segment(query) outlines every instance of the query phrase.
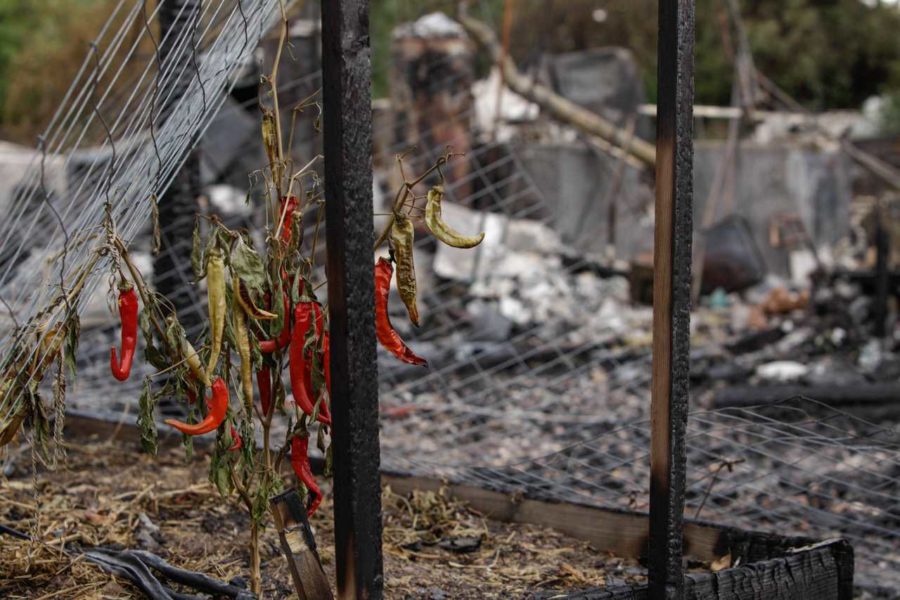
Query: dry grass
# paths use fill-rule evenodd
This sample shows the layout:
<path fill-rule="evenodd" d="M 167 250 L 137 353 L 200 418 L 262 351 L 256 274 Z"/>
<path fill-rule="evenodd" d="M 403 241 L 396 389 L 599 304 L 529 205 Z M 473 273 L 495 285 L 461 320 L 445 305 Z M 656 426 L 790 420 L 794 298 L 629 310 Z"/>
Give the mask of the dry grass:
<path fill-rule="evenodd" d="M 74 554 L 62 552 L 63 545 L 88 547 L 100 545 L 149 549 L 177 566 L 206 573 L 226 581 L 247 574 L 247 516 L 233 499 L 223 499 L 206 480 L 207 456 L 196 456 L 186 463 L 181 448 L 164 449 L 158 459 L 137 453 L 137 447 L 99 442 L 69 446 L 69 460 L 55 472 L 40 471 L 32 478 L 27 451 L 10 460 L 15 472 L 0 484 L 0 523 L 39 536 L 43 543 L 31 543 L 0 535 L 0 598 L 131 598 L 140 596 L 127 582 L 118 581 Z M 586 544 L 547 529 L 494 522 L 441 493 L 423 492 L 404 497 L 385 489 L 383 498 L 386 593 L 387 598 L 519 598 L 534 590 L 562 590 L 603 584 L 612 578 L 619 582 L 643 581 L 643 569 L 632 562 L 599 555 Z M 290 579 L 273 529 L 267 528 L 262 541 L 263 577 L 266 598 L 282 598 L 291 596 Z M 333 579 L 333 537 L 332 504 L 327 499 L 313 520 L 323 564 Z"/>

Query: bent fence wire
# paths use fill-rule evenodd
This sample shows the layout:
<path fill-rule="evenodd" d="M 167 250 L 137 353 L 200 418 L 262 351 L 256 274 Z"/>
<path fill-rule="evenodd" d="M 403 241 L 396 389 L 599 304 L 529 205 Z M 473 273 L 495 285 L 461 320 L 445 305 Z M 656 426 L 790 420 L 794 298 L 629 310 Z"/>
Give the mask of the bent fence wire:
<path fill-rule="evenodd" d="M 201 3 L 160 0 L 151 7 L 147 2 L 120 0 L 93 44 L 76 78 L 38 143 L 38 152 L 7 209 L 7 217 L 0 227 L 0 295 L 7 310 L 0 342 L 4 349 L 3 364 L 12 364 L 19 326 L 28 323 L 83 272 L 90 272 L 77 310 L 82 312 L 110 268 L 105 256 L 95 262 L 98 249 L 106 242 L 103 225 L 108 215 L 122 240 L 131 241 L 146 224 L 152 209 L 152 198 L 160 196 L 214 116 L 233 84 L 235 72 L 244 64 L 276 16 L 277 0 L 248 3 L 243 0 L 221 0 Z M 174 10 L 177 19 L 191 19 L 175 39 L 159 39 L 155 23 L 160 9 Z M 62 308 L 43 316 L 47 328 L 63 319 Z M 4 414 L 19 399 L 8 392 L 0 401 Z M 190 71 L 190 83 L 183 89 L 184 73 Z"/>
<path fill-rule="evenodd" d="M 590 261 L 567 249 L 553 236 L 554 212 L 520 159 L 524 142 L 479 141 L 467 155 L 467 173 L 448 183 L 449 214 L 489 233 L 485 245 L 464 258 L 435 249 L 424 239 L 418 248 L 423 328 L 402 332 L 431 363 L 430 370 L 401 366 L 379 353 L 382 418 L 382 465 L 389 471 L 434 477 L 549 500 L 644 510 L 648 508 L 650 339 L 650 309 L 629 307 L 623 279 L 594 277 Z M 22 322 L 47 300 L 51 288 L 85 262 L 109 196 L 120 235 L 134 241 L 136 255 L 149 249 L 150 194 L 160 195 L 188 150 L 212 121 L 242 61 L 263 34 L 276 2 L 240 3 L 204 3 L 203 19 L 194 26 L 195 39 L 183 39 L 177 47 L 196 56 L 200 76 L 175 107 L 175 121 L 154 121 L 157 91 L 162 94 L 174 73 L 158 72 L 152 57 L 127 102 L 107 111 L 90 73 L 116 60 L 113 27 L 100 36 L 96 60 L 91 57 L 48 133 L 25 192 L 15 202 L 0 245 L 0 291 Z M 900 591 L 900 441 L 897 430 L 879 426 L 811 400 L 796 399 L 768 409 L 694 410 L 689 419 L 687 516 L 725 524 L 823 538 L 842 536 L 854 543 L 858 585 Z M 76 382 L 68 397 L 73 410 L 114 418 L 136 414 L 141 372 L 122 385 L 108 374 L 108 349 L 115 338 L 114 319 L 106 315 L 85 320 Z M 498 335 L 484 307 L 511 301 L 507 314 L 525 311 L 528 316 Z M 409 156 L 409 172 L 436 159 L 446 148 L 425 137 Z M 41 178 L 40 165 L 55 162 L 68 166 L 68 184 Z M 312 71 L 302 79 L 282 84 L 282 88 L 314 86 L 320 75 Z M 68 258 L 38 269 L 69 238 Z M 188 257 L 190 240 L 174 240 L 169 252 Z M 120 4 L 133 23 L 148 19 L 139 3 L 128 11 Z M 393 154 L 408 149 L 398 143 L 376 162 L 390 166 Z M 87 135 L 101 115 L 111 134 Z M 393 139 L 392 124 L 385 123 L 375 139 Z M 92 285 L 100 285 L 108 269 L 98 265 Z M 77 150 L 100 147 L 85 160 Z M 54 232 L 48 236 L 34 236 L 35 226 Z M 71 165 L 86 164 L 73 177 Z M 459 122 L 470 123 L 472 114 L 462 114 Z M 68 226 L 59 228 L 54 209 Z M 402 308 L 396 301 L 398 328 Z"/>

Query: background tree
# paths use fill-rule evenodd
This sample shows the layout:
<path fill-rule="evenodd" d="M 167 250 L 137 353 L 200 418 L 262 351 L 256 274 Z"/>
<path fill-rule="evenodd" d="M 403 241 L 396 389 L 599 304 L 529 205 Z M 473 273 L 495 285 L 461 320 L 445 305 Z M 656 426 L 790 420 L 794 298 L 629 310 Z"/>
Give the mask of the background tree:
<path fill-rule="evenodd" d="M 877 94 L 888 97 L 885 128 L 900 129 L 900 7 L 885 3 L 866 4 L 858 0 L 738 0 L 755 60 L 760 70 L 810 109 L 859 108 L 866 99 Z M 114 0 L 0 0 L 0 137 L 33 144 L 34 136 L 51 116 Z M 643 74 L 649 100 L 655 100 L 657 0 L 513 0 L 515 15 L 512 42 L 512 54 L 523 68 L 535 64 L 541 52 L 562 52 L 617 44 L 633 50 Z M 709 104 L 728 104 L 731 94 L 732 70 L 730 56 L 723 46 L 724 13 L 721 0 L 697 0 L 697 102 Z M 456 0 L 373 0 L 371 12 L 376 96 L 387 96 L 391 30 L 398 24 L 434 10 L 454 12 Z M 504 0 L 472 0 L 472 13 L 498 26 Z"/>

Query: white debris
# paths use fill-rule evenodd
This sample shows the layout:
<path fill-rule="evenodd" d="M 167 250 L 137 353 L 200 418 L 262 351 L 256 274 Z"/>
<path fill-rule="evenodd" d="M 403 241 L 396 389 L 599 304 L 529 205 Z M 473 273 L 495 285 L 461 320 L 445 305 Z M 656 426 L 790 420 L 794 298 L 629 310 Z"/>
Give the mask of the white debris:
<path fill-rule="evenodd" d="M 858 360 L 859 367 L 863 372 L 872 373 L 877 371 L 884 359 L 884 352 L 881 340 L 875 339 L 871 339 L 861 349 Z"/>
<path fill-rule="evenodd" d="M 514 219 L 509 222 L 505 243 L 508 249 L 515 252 L 535 252 L 544 254 L 559 253 L 563 246 L 560 235 L 540 221 L 527 219 Z"/>
<path fill-rule="evenodd" d="M 791 361 L 777 361 L 758 366 L 755 373 L 761 378 L 770 381 L 787 382 L 799 380 L 808 374 L 810 368 L 800 363 Z"/>
<path fill-rule="evenodd" d="M 517 135 L 519 129 L 514 124 L 533 121 L 537 119 L 540 113 L 538 105 L 531 102 L 511 90 L 502 83 L 502 78 L 499 70 L 494 66 L 487 78 L 475 82 L 472 86 L 472 92 L 476 129 L 484 133 L 490 132 L 498 141 L 507 141 Z M 500 102 L 498 107 L 498 97 Z"/>
<path fill-rule="evenodd" d="M 813 252 L 807 249 L 802 249 L 791 252 L 789 256 L 791 279 L 794 284 L 798 286 L 804 287 L 808 285 L 812 274 L 819 267 L 816 258 Z"/>
<path fill-rule="evenodd" d="M 251 214 L 253 208 L 246 202 L 247 196 L 247 192 L 232 186 L 221 184 L 211 185 L 206 187 L 205 192 L 216 212 L 223 214 L 234 215 L 241 215 L 246 216 Z"/>
<path fill-rule="evenodd" d="M 442 12 L 435 12 L 426 15 L 413 22 L 402 25 L 395 29 L 393 35 L 395 39 L 411 37 L 427 38 L 446 37 L 466 37 L 465 31 L 461 25 Z"/>

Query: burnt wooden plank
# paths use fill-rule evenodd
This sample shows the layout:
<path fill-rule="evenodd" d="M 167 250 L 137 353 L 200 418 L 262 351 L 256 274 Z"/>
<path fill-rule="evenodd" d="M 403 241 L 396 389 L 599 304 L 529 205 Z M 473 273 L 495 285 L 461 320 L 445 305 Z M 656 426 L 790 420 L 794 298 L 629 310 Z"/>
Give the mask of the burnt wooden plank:
<path fill-rule="evenodd" d="M 624 557 L 640 557 L 646 550 L 650 524 L 646 514 L 573 503 L 566 503 L 520 498 L 514 495 L 466 485 L 450 484 L 432 478 L 383 474 L 382 481 L 398 494 L 408 494 L 414 491 L 437 491 L 443 487 L 451 497 L 464 502 L 477 511 L 495 520 L 537 525 L 552 528 L 567 535 L 590 542 L 595 549 Z M 737 555 L 736 543 L 750 544 L 748 540 L 737 531 L 702 522 L 690 522 L 685 525 L 685 548 L 689 557 L 702 561 L 714 561 L 730 553 Z"/>
<path fill-rule="evenodd" d="M 295 488 L 269 499 L 273 518 L 295 587 L 300 600 L 333 600 L 333 595 L 318 554 L 314 537 L 307 518 L 305 505 Z"/>
<path fill-rule="evenodd" d="M 328 299 L 330 311 L 334 473 L 335 548 L 338 597 L 376 600 L 384 596 L 381 535 L 381 504 L 378 397 L 374 316 L 372 158 L 371 68 L 368 25 L 368 0 L 322 0 L 322 54 Z"/>
<path fill-rule="evenodd" d="M 841 553 L 847 543 L 839 540 L 803 550 L 787 556 L 723 570 L 716 573 L 692 573 L 687 575 L 683 589 L 686 600 L 850 600 L 853 595 L 847 595 Z M 628 586 L 615 588 L 601 588 L 565 593 L 543 593 L 531 595 L 535 599 L 565 598 L 573 600 L 644 600 L 652 597 L 649 592 L 649 586 Z"/>
<path fill-rule="evenodd" d="M 831 548 L 826 546 L 779 558 L 728 569 L 716 573 L 688 574 L 685 585 L 685 599 L 693 600 L 844 600 L 841 594 L 840 567 Z"/>
<path fill-rule="evenodd" d="M 654 600 L 683 598 L 682 537 L 686 456 L 684 442 L 687 419 L 689 389 L 692 210 L 694 4 L 694 0 L 659 0 L 658 83 L 659 91 L 657 129 L 655 238 L 654 243 L 654 281 L 653 360 L 651 394 L 651 454 L 649 592 Z"/>

